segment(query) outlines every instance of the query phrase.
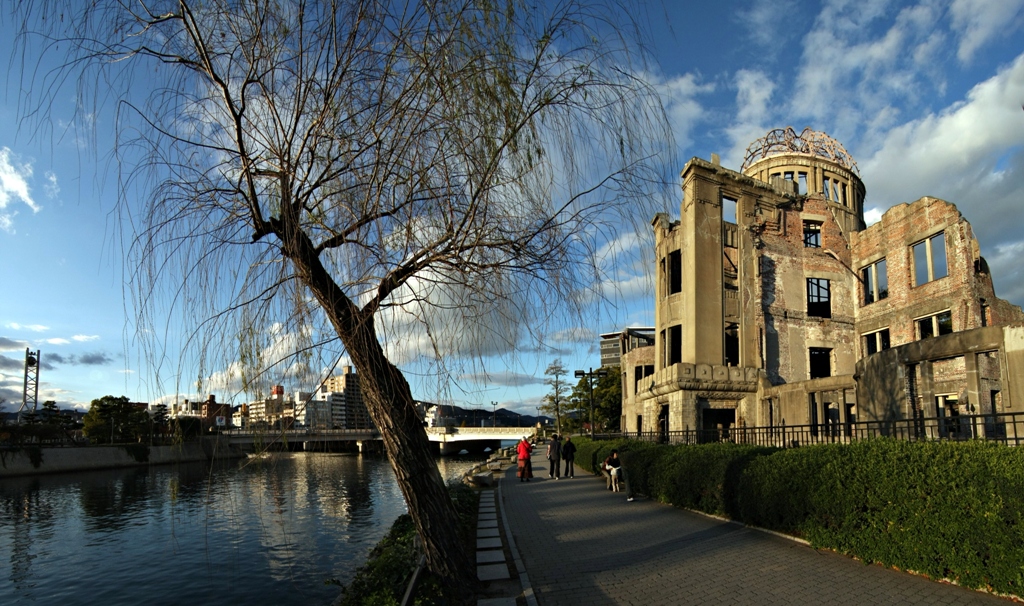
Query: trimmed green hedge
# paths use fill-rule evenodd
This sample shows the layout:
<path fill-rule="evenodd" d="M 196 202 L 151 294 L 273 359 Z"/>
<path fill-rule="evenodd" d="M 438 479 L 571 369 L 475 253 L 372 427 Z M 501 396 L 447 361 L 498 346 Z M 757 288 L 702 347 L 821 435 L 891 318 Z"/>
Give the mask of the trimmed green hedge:
<path fill-rule="evenodd" d="M 653 445 L 627 441 L 595 442 L 579 439 L 577 463 L 593 471 L 613 447 L 619 449 L 633 490 L 664 502 L 709 513 L 724 515 L 745 523 L 806 538 L 814 546 L 832 549 L 864 560 L 952 580 L 967 587 L 989 589 L 1000 593 L 1024 595 L 1024 450 L 980 442 L 908 442 L 880 439 L 844 445 L 825 445 L 783 450 L 727 444 L 688 446 Z"/>
<path fill-rule="evenodd" d="M 890 440 L 874 440 L 845 445 L 832 445 L 789 450 L 751 462 L 742 477 L 741 519 L 747 523 L 801 535 L 816 546 L 829 548 L 869 561 L 922 573 L 934 578 L 948 578 L 968 587 L 990 589 L 1002 593 L 1024 596 L 1024 450 L 980 442 L 905 442 Z"/>

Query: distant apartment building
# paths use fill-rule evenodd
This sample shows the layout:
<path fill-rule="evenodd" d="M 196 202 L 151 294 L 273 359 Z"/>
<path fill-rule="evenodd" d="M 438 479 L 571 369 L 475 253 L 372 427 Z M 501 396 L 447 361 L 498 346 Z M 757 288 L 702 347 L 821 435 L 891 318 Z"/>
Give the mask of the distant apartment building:
<path fill-rule="evenodd" d="M 600 341 L 601 367 L 621 366 L 621 356 L 639 347 L 654 345 L 655 339 L 655 327 L 631 327 L 621 331 L 600 334 Z"/>
<path fill-rule="evenodd" d="M 791 129 L 775 129 L 749 147 L 740 172 L 694 157 L 683 169 L 680 220 L 659 213 L 653 220 L 656 257 L 654 345 L 620 353 L 624 386 L 622 428 L 627 431 L 726 430 L 737 425 L 803 425 L 841 427 L 854 421 L 952 416 L 1020 410 L 1024 405 L 1024 312 L 995 296 L 989 271 L 970 226 L 953 204 L 929 196 L 890 208 L 879 222 L 867 228 L 863 215 L 866 190 L 855 163 L 840 143 L 825 134 L 805 129 L 800 135 Z"/>
<path fill-rule="evenodd" d="M 369 429 L 374 427 L 364 403 L 360 387 L 358 375 L 352 370 L 351 366 L 344 365 L 341 373 L 329 377 L 318 392 L 318 397 L 323 397 L 331 402 L 332 425 L 336 428 L 343 429 Z M 319 394 L 331 394 L 330 396 Z"/>
<path fill-rule="evenodd" d="M 349 366 L 343 366 L 341 374 L 329 377 L 316 392 L 297 391 L 287 395 L 282 385 L 273 386 L 269 397 L 245 404 L 234 411 L 234 425 L 240 427 L 247 427 L 250 422 L 277 427 L 290 427 L 294 426 L 315 429 L 369 429 L 374 427 L 362 399 L 358 378 Z"/>
<path fill-rule="evenodd" d="M 250 423 L 265 424 L 271 426 L 291 426 L 294 422 L 294 407 L 292 401 L 287 397 L 283 385 L 274 385 L 271 390 L 271 394 L 266 398 L 254 401 L 248 404 L 249 418 Z"/>
<path fill-rule="evenodd" d="M 245 430 L 249 429 L 250 416 L 249 413 L 249 404 L 242 404 L 232 409 L 232 427 L 239 429 Z"/>
<path fill-rule="evenodd" d="M 227 428 L 231 426 L 232 418 L 232 408 L 230 404 L 222 403 L 217 403 L 215 395 L 211 394 L 200 406 L 200 416 L 204 427 L 214 427 Z"/>

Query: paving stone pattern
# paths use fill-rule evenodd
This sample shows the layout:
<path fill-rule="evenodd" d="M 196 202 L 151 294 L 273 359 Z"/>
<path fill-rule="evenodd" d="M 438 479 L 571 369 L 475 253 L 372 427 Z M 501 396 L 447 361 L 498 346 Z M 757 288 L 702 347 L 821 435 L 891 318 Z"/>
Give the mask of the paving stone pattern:
<path fill-rule="evenodd" d="M 640 498 L 628 503 L 624 493 L 607 492 L 604 481 L 578 468 L 575 479 L 547 480 L 543 462 L 535 463 L 535 482 L 518 483 L 510 472 L 502 482 L 502 505 L 539 606 L 617 605 L 804 604 L 1010 604 L 1009 600 L 861 562 L 827 551 L 818 551 L 795 541 Z"/>

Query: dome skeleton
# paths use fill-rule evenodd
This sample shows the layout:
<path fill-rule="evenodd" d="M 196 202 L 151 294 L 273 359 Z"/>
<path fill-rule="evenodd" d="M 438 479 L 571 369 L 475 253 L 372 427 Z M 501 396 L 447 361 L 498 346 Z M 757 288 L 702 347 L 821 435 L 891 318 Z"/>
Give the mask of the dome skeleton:
<path fill-rule="evenodd" d="M 798 154 L 831 160 L 859 175 L 859 169 L 852 157 L 839 142 L 823 132 L 815 131 L 807 127 L 798 136 L 792 127 L 770 130 L 765 136 L 754 141 L 747 148 L 741 170 L 746 171 L 749 167 L 766 158 L 773 156 Z"/>

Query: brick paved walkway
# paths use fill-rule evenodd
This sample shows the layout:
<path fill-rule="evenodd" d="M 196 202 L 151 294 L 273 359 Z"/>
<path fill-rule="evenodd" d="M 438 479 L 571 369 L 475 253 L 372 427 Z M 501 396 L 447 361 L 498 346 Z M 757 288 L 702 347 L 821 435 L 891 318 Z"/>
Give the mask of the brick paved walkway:
<path fill-rule="evenodd" d="M 531 483 L 520 483 L 510 468 L 501 483 L 500 499 L 539 606 L 753 604 L 1010 604 L 1008 600 L 876 566 L 871 566 L 831 552 L 818 551 L 794 541 L 657 503 L 641 497 L 628 504 L 624 493 L 607 492 L 604 481 L 578 468 L 574 479 L 548 480 L 546 462 L 535 456 L 535 477 Z"/>

